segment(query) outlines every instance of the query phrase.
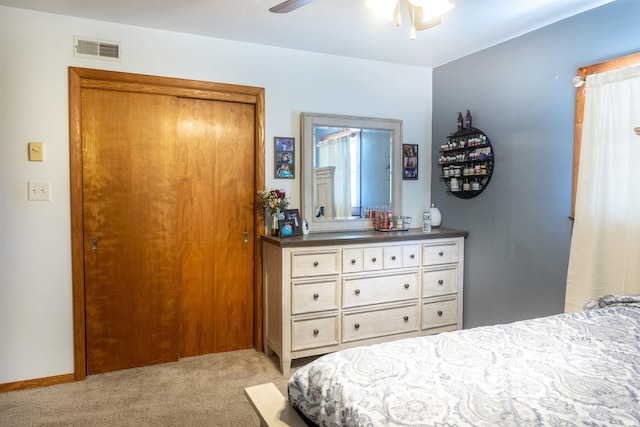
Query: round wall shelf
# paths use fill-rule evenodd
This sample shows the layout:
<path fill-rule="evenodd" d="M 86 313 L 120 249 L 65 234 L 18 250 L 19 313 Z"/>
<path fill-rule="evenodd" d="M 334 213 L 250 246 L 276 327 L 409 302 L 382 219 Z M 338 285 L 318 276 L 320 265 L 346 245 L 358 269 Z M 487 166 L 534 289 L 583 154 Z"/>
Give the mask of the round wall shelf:
<path fill-rule="evenodd" d="M 463 199 L 468 199 L 478 196 L 487 186 L 492 176 L 494 163 L 494 152 L 490 141 L 486 134 L 473 126 L 451 134 L 447 138 L 447 142 L 440 147 L 439 165 L 441 169 L 440 180 L 444 181 L 448 193 Z"/>

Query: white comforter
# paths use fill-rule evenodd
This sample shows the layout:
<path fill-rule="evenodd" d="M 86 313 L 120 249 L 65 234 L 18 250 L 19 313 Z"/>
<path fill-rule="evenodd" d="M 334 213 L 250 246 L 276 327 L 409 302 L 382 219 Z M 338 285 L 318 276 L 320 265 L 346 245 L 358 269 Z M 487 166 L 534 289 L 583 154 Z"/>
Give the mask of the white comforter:
<path fill-rule="evenodd" d="M 610 301 L 600 300 L 585 312 L 560 315 L 489 327 L 483 327 L 347 350 L 327 355 L 298 370 L 289 381 L 289 401 L 311 421 L 322 426 L 582 426 L 640 426 L 640 304 L 638 299 L 621 300 L 615 297 Z"/>

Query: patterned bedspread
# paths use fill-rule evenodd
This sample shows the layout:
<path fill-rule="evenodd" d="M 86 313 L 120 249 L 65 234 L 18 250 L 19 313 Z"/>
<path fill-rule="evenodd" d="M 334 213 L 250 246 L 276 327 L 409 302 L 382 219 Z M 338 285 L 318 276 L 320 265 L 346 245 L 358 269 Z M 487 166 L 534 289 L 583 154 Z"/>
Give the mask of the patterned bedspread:
<path fill-rule="evenodd" d="M 482 327 L 346 350 L 324 356 L 297 371 L 289 381 L 289 402 L 310 420 L 320 426 L 564 426 L 640 426 L 640 297 L 612 297 L 592 303 L 584 312 L 560 315 L 488 327 Z"/>

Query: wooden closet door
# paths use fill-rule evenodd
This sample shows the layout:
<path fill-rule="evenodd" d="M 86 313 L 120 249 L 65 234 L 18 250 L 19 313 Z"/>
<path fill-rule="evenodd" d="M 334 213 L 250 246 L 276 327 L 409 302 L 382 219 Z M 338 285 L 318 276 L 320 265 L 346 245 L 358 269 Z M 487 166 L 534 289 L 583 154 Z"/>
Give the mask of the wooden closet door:
<path fill-rule="evenodd" d="M 177 264 L 177 220 L 176 133 L 177 99 L 171 96 L 89 89 L 82 90 L 82 128 L 84 239 L 87 371 L 91 374 L 178 360 L 179 300 L 179 270 Z"/>
<path fill-rule="evenodd" d="M 250 104 L 181 98 L 178 103 L 177 155 L 179 167 L 178 200 L 178 229 L 181 294 L 181 357 L 249 348 L 253 345 L 254 216 L 255 208 L 254 168 L 255 106 Z"/>

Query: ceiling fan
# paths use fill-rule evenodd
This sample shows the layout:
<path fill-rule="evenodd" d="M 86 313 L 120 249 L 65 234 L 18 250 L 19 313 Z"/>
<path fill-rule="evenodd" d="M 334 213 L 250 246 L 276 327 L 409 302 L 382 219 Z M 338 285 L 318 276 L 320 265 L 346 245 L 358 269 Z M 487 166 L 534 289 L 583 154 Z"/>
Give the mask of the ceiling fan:
<path fill-rule="evenodd" d="M 411 23 L 411 40 L 416 38 L 415 32 L 435 27 L 441 23 L 441 16 L 455 6 L 448 0 L 365 0 L 365 4 L 378 15 L 390 20 L 395 20 L 397 26 L 401 26 L 401 15 L 402 5 L 406 5 Z M 269 11 L 276 13 L 288 13 L 316 0 L 286 0 L 270 8 Z"/>
<path fill-rule="evenodd" d="M 286 0 L 270 8 L 269 11 L 275 13 L 288 13 L 316 0 Z"/>

